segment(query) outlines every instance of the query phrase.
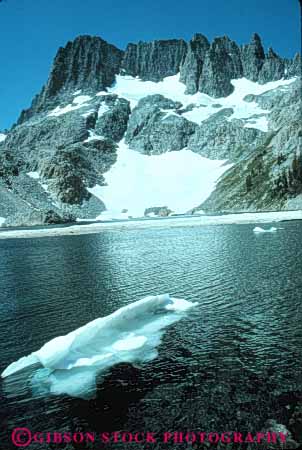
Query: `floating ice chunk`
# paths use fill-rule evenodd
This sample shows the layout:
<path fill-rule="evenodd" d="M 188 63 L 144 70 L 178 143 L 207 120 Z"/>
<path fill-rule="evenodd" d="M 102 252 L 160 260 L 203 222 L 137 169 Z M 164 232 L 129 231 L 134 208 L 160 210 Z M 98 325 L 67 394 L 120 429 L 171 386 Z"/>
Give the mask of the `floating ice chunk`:
<path fill-rule="evenodd" d="M 253 229 L 254 233 L 269 233 L 276 232 L 278 228 L 272 227 L 269 229 L 264 229 L 260 227 L 256 227 Z"/>
<path fill-rule="evenodd" d="M 119 309 L 110 315 L 93 321 L 69 334 L 52 339 L 39 350 L 9 365 L 2 374 L 4 378 L 38 363 L 45 367 L 36 371 L 32 380 L 33 390 L 45 393 L 62 394 L 83 398 L 89 398 L 94 395 L 96 388 L 96 376 L 103 373 L 112 366 L 119 363 L 142 363 L 154 359 L 157 355 L 156 347 L 160 344 L 164 328 L 177 321 L 183 316 L 183 312 L 196 305 L 185 300 L 171 298 L 168 294 L 155 296 L 150 296 Z"/>
<path fill-rule="evenodd" d="M 15 362 L 11 363 L 5 370 L 2 374 L 1 376 L 4 378 L 9 376 L 22 370 L 27 367 L 40 363 L 38 358 L 34 353 L 27 356 L 21 358 Z"/>

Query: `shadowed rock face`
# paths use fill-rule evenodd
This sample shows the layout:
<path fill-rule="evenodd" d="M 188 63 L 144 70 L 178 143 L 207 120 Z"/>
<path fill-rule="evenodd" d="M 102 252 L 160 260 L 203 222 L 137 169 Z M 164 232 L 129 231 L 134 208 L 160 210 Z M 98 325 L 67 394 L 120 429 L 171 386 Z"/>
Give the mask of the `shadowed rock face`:
<path fill-rule="evenodd" d="M 265 59 L 265 55 L 263 47 L 261 41 L 259 34 L 254 34 L 252 38 L 251 43 L 243 46 L 241 50 L 241 54 L 243 70 L 243 76 L 244 76 L 252 81 L 258 81 L 259 74 L 264 63 Z"/>
<path fill-rule="evenodd" d="M 275 53 L 272 48 L 270 48 L 260 72 L 259 75 L 258 81 L 263 84 L 271 81 L 280 80 L 284 76 L 285 72 L 285 64 L 284 60 Z"/>
<path fill-rule="evenodd" d="M 201 77 L 199 81 L 199 91 L 214 97 L 223 97 L 231 94 L 234 89 L 231 83 L 231 79 L 241 78 L 243 75 L 242 65 L 239 48 L 235 42 L 230 40 L 227 36 L 222 38 L 216 38 L 211 45 L 210 48 L 206 54 Z"/>
<path fill-rule="evenodd" d="M 122 68 L 125 73 L 134 76 L 138 76 L 143 80 L 147 80 L 157 82 L 162 80 L 163 78 L 177 74 L 185 58 L 187 50 L 187 45 L 185 41 L 173 39 L 175 40 L 162 40 L 150 42 L 140 42 L 137 44 L 128 44 L 122 63 Z"/>
<path fill-rule="evenodd" d="M 271 48 L 266 56 L 259 36 L 254 34 L 250 43 L 240 48 L 236 43 L 225 36 L 217 38 L 210 44 L 206 37 L 201 34 L 196 34 L 188 44 L 183 39 L 162 40 L 129 44 L 124 52 L 98 37 L 86 36 L 80 36 L 65 46 L 60 48 L 54 60 L 50 75 L 47 82 L 40 93 L 34 98 L 30 108 L 22 111 L 18 124 L 25 122 L 35 114 L 52 109 L 63 102 L 70 103 L 74 92 L 80 89 L 82 94 L 96 93 L 109 87 L 114 83 L 116 75 L 120 73 L 138 77 L 145 81 L 152 81 L 157 82 L 166 77 L 175 75 L 180 72 L 180 81 L 186 85 L 186 93 L 193 94 L 199 91 L 215 97 L 223 97 L 228 95 L 234 90 L 230 80 L 243 77 L 262 83 L 282 78 L 288 78 L 299 75 L 301 71 L 301 56 L 297 54 L 294 60 L 287 60 L 280 58 Z"/>
<path fill-rule="evenodd" d="M 98 37 L 84 36 L 80 36 L 72 42 L 68 42 L 64 48 L 60 47 L 54 60 L 50 75 L 46 84 L 39 95 L 35 98 L 29 110 L 23 111 L 19 122 L 26 120 L 34 114 L 43 110 L 49 105 L 52 107 L 56 102 L 58 96 L 70 93 L 79 89 L 86 91 L 100 91 L 112 85 L 120 68 L 123 52 L 117 48 Z"/>
<path fill-rule="evenodd" d="M 180 73 L 180 80 L 186 87 L 187 95 L 202 92 L 216 98 L 228 96 L 233 90 L 232 80 L 244 77 L 260 83 L 301 75 L 301 56 L 297 54 L 293 60 L 280 58 L 271 48 L 266 55 L 259 36 L 255 34 L 250 44 L 240 47 L 228 37 L 219 37 L 210 42 L 201 34 L 196 34 L 188 44 L 182 40 L 160 40 L 147 43 L 129 44 L 125 52 L 97 37 L 81 36 L 58 50 L 48 79 L 42 90 L 34 99 L 30 108 L 22 112 L 18 123 L 0 139 L 0 217 L 6 218 L 9 224 L 63 221 L 65 217 L 92 218 L 98 217 L 107 206 L 89 189 L 105 182 L 104 175 L 117 160 L 117 144 L 123 137 L 131 149 L 150 155 L 187 148 L 203 156 L 216 159 L 227 159 L 235 163 L 234 168 L 223 177 L 206 205 L 207 209 L 258 208 L 283 205 L 298 195 L 302 196 L 300 158 L 297 152 L 299 137 L 301 111 L 296 104 L 301 95 L 298 88 L 291 97 L 286 87 L 256 95 L 247 95 L 245 101 L 258 103 L 264 112 L 240 119 L 232 118 L 234 105 L 216 112 L 215 108 L 221 109 L 222 101 L 213 102 L 211 116 L 198 125 L 194 121 L 199 107 L 193 97 L 187 105 L 173 100 L 174 80 L 169 99 L 159 95 L 144 96 L 136 105 L 137 92 L 125 92 L 127 99 L 107 91 L 114 84 L 117 74 L 128 75 L 155 82 Z M 268 123 L 269 131 L 275 133 L 273 139 L 266 144 L 268 133 L 249 127 L 263 116 L 267 116 L 269 110 L 270 114 Z M 271 144 L 279 155 L 271 152 Z"/>
<path fill-rule="evenodd" d="M 210 47 L 210 43 L 206 37 L 200 34 L 196 34 L 190 42 L 189 41 L 186 57 L 180 71 L 180 81 L 184 83 L 187 87 L 186 92 L 188 94 L 193 94 L 197 92 L 199 87 L 199 82 L 202 72 L 204 62 L 206 54 Z"/>
<path fill-rule="evenodd" d="M 244 123 L 239 119 L 234 119 L 228 122 L 227 118 L 233 113 L 233 109 L 224 109 L 213 115 L 208 119 L 202 122 L 190 139 L 188 144 L 188 148 L 202 156 L 212 159 L 224 159 L 235 162 L 245 154 L 249 153 L 262 143 L 266 134 L 257 129 L 244 127 Z"/>
<path fill-rule="evenodd" d="M 183 104 L 170 100 L 160 95 L 152 95 L 142 99 L 132 113 L 129 121 L 126 136 L 125 138 L 130 147 L 144 154 L 158 154 L 168 152 L 166 151 L 180 150 L 187 145 L 190 137 L 195 131 L 197 125 L 180 116 L 179 110 Z"/>
<path fill-rule="evenodd" d="M 269 115 L 269 128 L 270 132 L 266 134 L 265 139 L 251 152 L 246 154 L 232 167 L 220 178 L 215 190 L 200 208 L 206 211 L 248 211 L 294 209 L 302 209 L 302 162 L 301 149 L 302 123 L 300 118 L 302 113 L 300 96 L 301 88 L 300 79 L 285 91 L 281 88 L 275 91 L 269 91 L 254 98 L 256 102 L 262 105 L 274 105 Z"/>
<path fill-rule="evenodd" d="M 129 101 L 122 98 L 118 98 L 116 95 L 105 95 L 99 97 L 101 102 L 98 112 L 98 117 L 95 125 L 95 129 L 98 134 L 105 137 L 113 140 L 116 142 L 120 141 L 123 137 L 127 128 L 128 119 L 131 113 L 130 105 Z"/>

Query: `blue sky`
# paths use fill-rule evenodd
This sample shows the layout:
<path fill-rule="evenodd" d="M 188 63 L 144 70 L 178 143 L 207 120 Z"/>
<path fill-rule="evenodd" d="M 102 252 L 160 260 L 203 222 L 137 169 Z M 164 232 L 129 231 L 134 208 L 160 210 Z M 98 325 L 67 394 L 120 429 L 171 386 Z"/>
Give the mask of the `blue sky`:
<path fill-rule="evenodd" d="M 201 32 L 211 39 L 216 36 L 226 34 L 241 44 L 249 41 L 252 33 L 256 31 L 262 36 L 265 48 L 271 45 L 281 56 L 292 57 L 299 49 L 299 17 L 298 0 L 152 0 L 111 0 L 2 0 L 0 7 L 0 130 L 11 126 L 16 120 L 21 110 L 29 105 L 34 95 L 38 93 L 48 76 L 52 61 L 59 46 L 64 46 L 66 42 L 81 34 L 97 35 L 121 48 L 125 48 L 127 43 L 142 40 L 173 38 L 183 38 L 187 40 L 196 32 Z"/>

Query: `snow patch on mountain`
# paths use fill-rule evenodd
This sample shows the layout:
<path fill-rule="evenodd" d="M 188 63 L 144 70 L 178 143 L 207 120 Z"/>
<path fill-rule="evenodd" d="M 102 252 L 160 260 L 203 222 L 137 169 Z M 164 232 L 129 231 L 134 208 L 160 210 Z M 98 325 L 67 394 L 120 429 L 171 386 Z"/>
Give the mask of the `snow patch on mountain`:
<path fill-rule="evenodd" d="M 99 108 L 98 111 L 98 118 L 99 118 L 106 112 L 110 109 L 108 105 L 107 105 L 103 102 Z"/>
<path fill-rule="evenodd" d="M 136 106 L 140 99 L 149 95 L 160 94 L 167 98 L 181 102 L 184 107 L 192 106 L 191 110 L 183 113 L 182 115 L 189 120 L 199 124 L 215 113 L 225 108 L 233 108 L 234 112 L 228 119 L 248 119 L 252 116 L 269 113 L 269 111 L 263 109 L 255 102 L 248 102 L 244 100 L 245 96 L 249 94 L 258 95 L 281 86 L 286 86 L 295 81 L 295 78 L 287 80 L 282 79 L 278 81 L 271 82 L 264 84 L 259 84 L 244 78 L 233 80 L 234 92 L 227 97 L 217 98 L 213 98 L 203 93 L 199 92 L 193 95 L 189 95 L 185 94 L 186 86 L 179 81 L 179 74 L 174 76 L 164 78 L 163 81 L 158 82 L 144 81 L 130 76 L 116 75 L 116 82 L 112 87 L 108 89 L 109 93 L 116 94 L 126 99 L 130 102 L 132 109 Z M 267 120 L 264 116 L 249 123 L 248 127 L 267 131 Z M 102 91 L 96 95 L 103 95 Z"/>
<path fill-rule="evenodd" d="M 32 172 L 28 172 L 27 175 L 28 176 L 33 179 L 38 180 L 40 180 L 40 176 L 38 172 L 36 171 Z M 43 188 L 46 193 L 50 195 L 49 189 L 48 188 L 48 184 L 41 182 L 43 181 L 38 181 L 38 182 L 42 188 Z M 57 206 L 59 205 L 55 202 L 53 202 L 51 203 L 55 206 Z"/>
<path fill-rule="evenodd" d="M 35 179 L 39 179 L 40 177 L 38 172 L 36 171 L 34 172 L 28 172 L 27 174 L 30 178 Z"/>
<path fill-rule="evenodd" d="M 3 142 L 6 138 L 8 136 L 4 135 L 6 134 L 0 133 L 0 142 Z"/>
<path fill-rule="evenodd" d="M 0 217 L 0 227 L 3 225 L 6 219 L 2 217 Z"/>
<path fill-rule="evenodd" d="M 104 140 L 107 139 L 103 136 L 96 134 L 94 130 L 88 130 L 89 136 L 84 142 L 89 142 L 95 140 Z"/>
<path fill-rule="evenodd" d="M 67 113 L 81 108 L 85 106 L 89 106 L 89 101 L 93 98 L 87 95 L 81 95 L 76 97 L 75 97 L 72 103 L 67 105 L 64 107 L 58 106 L 47 115 L 50 116 L 59 116 Z"/>
<path fill-rule="evenodd" d="M 160 206 L 166 206 L 176 213 L 185 213 L 198 205 L 208 197 L 214 189 L 217 180 L 231 165 L 222 160 L 211 160 L 203 157 L 187 149 L 179 151 L 173 151 L 158 155 L 144 155 L 131 149 L 122 141 L 119 145 L 117 161 L 105 175 L 106 186 L 96 186 L 87 190 L 104 202 L 107 210 L 96 219 L 111 218 L 142 217 L 146 208 Z"/>

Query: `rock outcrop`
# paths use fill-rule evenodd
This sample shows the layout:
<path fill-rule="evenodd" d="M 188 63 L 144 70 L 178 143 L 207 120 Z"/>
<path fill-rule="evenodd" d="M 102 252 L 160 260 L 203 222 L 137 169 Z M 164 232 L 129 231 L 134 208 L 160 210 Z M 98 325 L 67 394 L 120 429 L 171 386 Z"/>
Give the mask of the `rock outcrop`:
<path fill-rule="evenodd" d="M 161 40 L 149 42 L 140 42 L 137 44 L 129 44 L 126 49 L 122 63 L 122 71 L 128 75 L 137 76 L 143 80 L 153 81 L 157 82 L 162 80 L 163 78 L 177 74 L 185 58 L 187 50 L 187 45 L 185 41 L 181 39 L 179 40 L 174 39 L 172 40 Z"/>
<path fill-rule="evenodd" d="M 22 112 L 19 121 L 21 123 L 28 119 L 36 113 L 55 107 L 61 100 L 62 94 L 70 99 L 70 94 L 78 90 L 89 92 L 100 91 L 112 85 L 115 79 L 115 75 L 119 73 L 123 52 L 117 48 L 98 37 L 86 36 L 80 36 L 71 42 L 68 42 L 66 46 L 59 49 L 53 63 L 50 75 L 46 84 L 39 95 L 34 98 L 31 108 Z"/>
<path fill-rule="evenodd" d="M 234 90 L 232 80 L 244 77 L 262 84 L 284 78 L 291 78 L 301 74 L 301 57 L 298 53 L 293 60 L 283 59 L 271 49 L 265 54 L 260 37 L 255 33 L 250 44 L 240 47 L 226 36 L 215 38 L 211 44 L 203 34 L 195 34 L 189 43 L 180 39 L 162 40 L 129 44 L 124 52 L 98 37 L 80 36 L 58 51 L 46 84 L 34 99 L 30 108 L 22 112 L 17 124 L 0 136 L 0 217 L 7 218 L 6 224 L 23 224 L 64 222 L 66 218 L 97 218 L 107 207 L 91 188 L 105 185 L 105 174 L 117 160 L 117 144 L 124 138 L 130 149 L 150 156 L 186 148 L 208 158 L 229 160 L 235 164 L 220 180 L 215 191 L 202 207 L 208 210 L 236 210 L 267 209 L 298 207 L 302 197 L 301 150 L 301 92 L 298 81 L 294 87 L 284 86 L 260 95 L 247 95 L 244 101 L 240 99 L 240 120 L 234 112 L 236 101 L 232 98 L 225 100 Z M 116 79 L 129 88 L 129 82 L 138 87 L 139 81 L 128 77 L 137 77 L 145 81 L 159 82 L 178 73 L 186 94 L 204 93 L 220 100 L 216 102 L 204 96 L 204 103 L 197 100 L 202 96 L 191 97 L 188 102 L 176 90 L 179 86 L 177 77 L 160 84 L 158 90 L 150 83 L 147 88 L 160 93 L 153 95 L 143 94 L 114 88 Z M 266 118 L 269 113 L 268 132 L 257 129 L 257 123 L 266 131 Z M 247 108 L 243 101 L 257 106 Z M 245 117 L 241 112 L 246 110 L 250 113 Z M 183 103 L 174 100 L 176 95 Z"/>
<path fill-rule="evenodd" d="M 188 50 L 183 64 L 180 70 L 180 81 L 186 85 L 186 94 L 194 94 L 198 91 L 200 79 L 206 54 L 210 47 L 210 44 L 207 38 L 201 34 L 196 34 L 188 44 Z"/>
<path fill-rule="evenodd" d="M 248 211 L 267 210 L 302 209 L 302 114 L 300 97 L 301 87 L 300 79 L 290 87 L 285 90 L 281 88 L 277 92 L 267 93 L 255 97 L 256 101 L 267 104 L 271 102 L 274 106 L 269 116 L 269 127 L 270 131 L 267 135 L 264 142 L 253 151 L 241 159 L 221 177 L 215 190 L 207 200 L 201 205 L 200 209 L 213 212 L 232 211 Z"/>
<path fill-rule="evenodd" d="M 272 48 L 270 48 L 267 55 L 263 65 L 262 66 L 259 74 L 258 81 L 263 84 L 272 81 L 279 80 L 285 76 L 285 64 L 284 60 L 275 53 Z"/>
<path fill-rule="evenodd" d="M 122 139 L 126 131 L 129 118 L 130 114 L 131 114 L 130 103 L 126 100 L 122 98 L 119 98 L 115 95 L 105 95 L 99 97 L 101 102 L 98 110 L 96 123 L 95 124 L 95 131 L 100 135 L 118 142 Z"/>
<path fill-rule="evenodd" d="M 160 95 L 145 96 L 133 111 L 130 118 L 125 138 L 131 148 L 148 155 L 164 153 L 168 151 L 179 150 L 187 146 L 190 137 L 195 131 L 197 125 L 178 114 L 178 110 L 182 107 L 181 103 L 170 100 Z"/>
<path fill-rule="evenodd" d="M 234 110 L 230 109 L 223 109 L 216 113 L 206 120 L 197 128 L 195 133 L 191 137 L 188 143 L 188 148 L 197 153 L 205 157 L 212 159 L 225 159 L 234 162 L 248 154 L 264 141 L 266 133 L 260 131 L 254 128 L 246 128 L 244 122 L 239 119 L 235 119 L 229 120 Z"/>
<path fill-rule="evenodd" d="M 261 39 L 259 35 L 255 33 L 252 37 L 252 39 L 250 43 L 242 47 L 241 52 L 241 56 L 243 71 L 243 76 L 253 81 L 258 81 L 259 74 L 264 63 L 265 59 L 265 53 L 262 44 Z"/>
<path fill-rule="evenodd" d="M 241 61 L 239 48 L 235 42 L 230 40 L 228 37 L 215 38 L 206 54 L 202 72 L 199 82 L 199 91 L 207 94 L 213 97 L 224 97 L 229 95 L 233 92 L 234 88 L 231 82 L 232 79 L 241 78 L 243 74 L 243 70 Z"/>

